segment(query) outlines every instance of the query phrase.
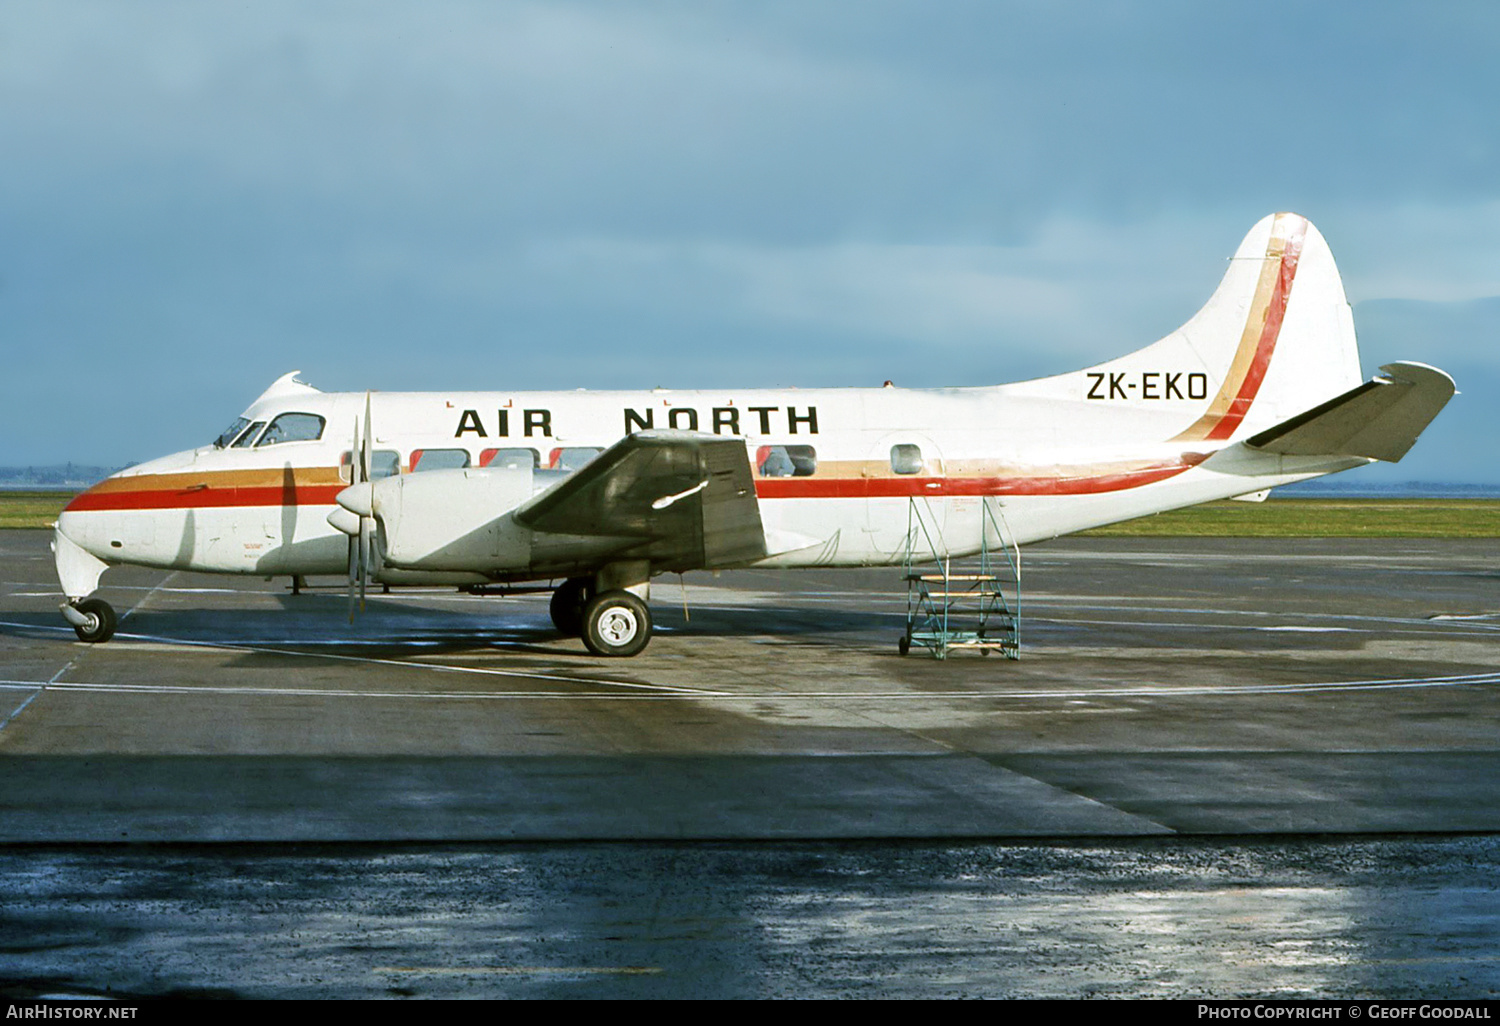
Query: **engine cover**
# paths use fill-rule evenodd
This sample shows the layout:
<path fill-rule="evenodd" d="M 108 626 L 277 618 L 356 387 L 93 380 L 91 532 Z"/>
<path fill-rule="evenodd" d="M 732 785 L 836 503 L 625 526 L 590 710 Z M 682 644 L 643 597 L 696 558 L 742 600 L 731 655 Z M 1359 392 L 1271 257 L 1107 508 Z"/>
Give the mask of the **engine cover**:
<path fill-rule="evenodd" d="M 533 470 L 525 466 L 434 471 L 397 475 L 373 483 L 373 512 L 378 524 L 384 564 L 401 569 L 476 571 L 482 572 L 524 568 L 530 563 L 532 531 L 515 523 L 508 513 L 533 496 Z"/>

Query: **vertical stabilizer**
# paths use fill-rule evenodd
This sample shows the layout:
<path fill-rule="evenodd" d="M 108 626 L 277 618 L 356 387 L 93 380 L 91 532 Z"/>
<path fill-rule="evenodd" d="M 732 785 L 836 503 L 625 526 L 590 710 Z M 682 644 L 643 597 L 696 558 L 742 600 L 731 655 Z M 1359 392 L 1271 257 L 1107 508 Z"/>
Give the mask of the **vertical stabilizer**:
<path fill-rule="evenodd" d="M 1299 214 L 1279 213 L 1258 223 L 1239 247 L 1220 286 L 1203 310 L 1179 331 L 1208 364 L 1219 366 L 1218 386 L 1206 409 L 1177 437 L 1183 441 L 1224 440 L 1285 419 L 1361 383 L 1361 376 L 1351 313 L 1330 249 L 1319 231 Z"/>
<path fill-rule="evenodd" d="M 1083 375 L 1048 379 L 1085 391 L 1079 397 L 1181 418 L 1167 437 L 1186 444 L 1237 440 L 1304 412 L 1358 385 L 1362 381 L 1352 316 L 1332 254 L 1323 236 L 1304 216 L 1279 212 L 1258 222 L 1239 245 L 1220 284 L 1203 308 L 1178 330 L 1150 346 L 1085 371 Z"/>

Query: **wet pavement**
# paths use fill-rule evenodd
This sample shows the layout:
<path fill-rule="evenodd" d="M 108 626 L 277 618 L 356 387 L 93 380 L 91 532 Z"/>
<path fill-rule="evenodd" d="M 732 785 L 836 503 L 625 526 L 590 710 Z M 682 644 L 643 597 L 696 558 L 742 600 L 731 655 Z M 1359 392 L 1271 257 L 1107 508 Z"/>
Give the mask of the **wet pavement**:
<path fill-rule="evenodd" d="M 3 996 L 108 993 L 114 996 L 335 997 L 770 997 L 1493 998 L 1500 994 L 1500 839 L 1493 837 L 1319 839 L 1178 839 L 1038 844 L 879 842 L 842 843 L 511 845 L 434 847 L 308 846 L 16 849 L 0 852 Z"/>
<path fill-rule="evenodd" d="M 1500 804 L 1500 544 L 1488 541 L 1075 539 L 1027 550 L 1022 591 L 1021 660 L 896 654 L 906 606 L 898 571 L 741 572 L 657 582 L 652 598 L 660 633 L 639 659 L 598 660 L 550 628 L 544 597 L 498 600 L 429 590 L 374 597 L 352 628 L 337 587 L 291 597 L 285 584 L 120 568 L 105 576 L 103 594 L 125 615 L 115 642 L 83 646 L 60 620 L 45 533 L 0 531 L 0 979 L 9 997 L 52 992 L 272 996 L 1490 996 L 1496 988 L 1496 870 Z"/>

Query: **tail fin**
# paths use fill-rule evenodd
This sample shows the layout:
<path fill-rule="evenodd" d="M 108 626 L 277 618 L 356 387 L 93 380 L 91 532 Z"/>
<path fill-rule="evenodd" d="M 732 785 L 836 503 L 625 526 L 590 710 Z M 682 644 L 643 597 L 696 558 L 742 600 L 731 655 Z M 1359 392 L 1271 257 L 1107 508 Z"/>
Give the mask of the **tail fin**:
<path fill-rule="evenodd" d="M 1087 397 L 1170 415 L 1180 426 L 1171 437 L 1182 442 L 1220 441 L 1244 437 L 1291 418 L 1351 389 L 1362 381 L 1351 312 L 1329 247 L 1317 229 L 1301 215 L 1278 212 L 1255 225 L 1238 247 L 1220 284 L 1203 308 L 1178 330 L 1150 346 L 1075 375 L 1049 381 L 1070 381 L 1070 390 L 1084 389 Z"/>
<path fill-rule="evenodd" d="M 1221 440 L 1279 422 L 1361 383 L 1361 375 L 1352 316 L 1329 246 L 1315 227 L 1302 216 L 1281 212 L 1258 223 L 1241 243 L 1221 284 L 1205 307 L 1178 332 L 1207 364 L 1220 366 L 1220 384 L 1207 409 L 1177 437 L 1182 440 Z"/>

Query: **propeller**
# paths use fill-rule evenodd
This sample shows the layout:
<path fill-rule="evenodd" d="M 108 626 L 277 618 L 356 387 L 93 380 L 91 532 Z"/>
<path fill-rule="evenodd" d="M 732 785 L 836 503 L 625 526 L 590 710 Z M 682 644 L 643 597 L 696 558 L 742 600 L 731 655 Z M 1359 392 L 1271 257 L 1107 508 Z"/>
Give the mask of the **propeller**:
<path fill-rule="evenodd" d="M 348 551 L 349 617 L 353 623 L 356 606 L 363 612 L 368 587 L 378 554 L 378 547 L 374 542 L 376 527 L 373 508 L 374 496 L 371 449 L 373 444 L 371 394 L 367 391 L 362 431 L 360 421 L 356 416 L 350 453 L 351 483 L 335 497 L 339 505 L 328 517 L 329 524 L 349 535 Z"/>

